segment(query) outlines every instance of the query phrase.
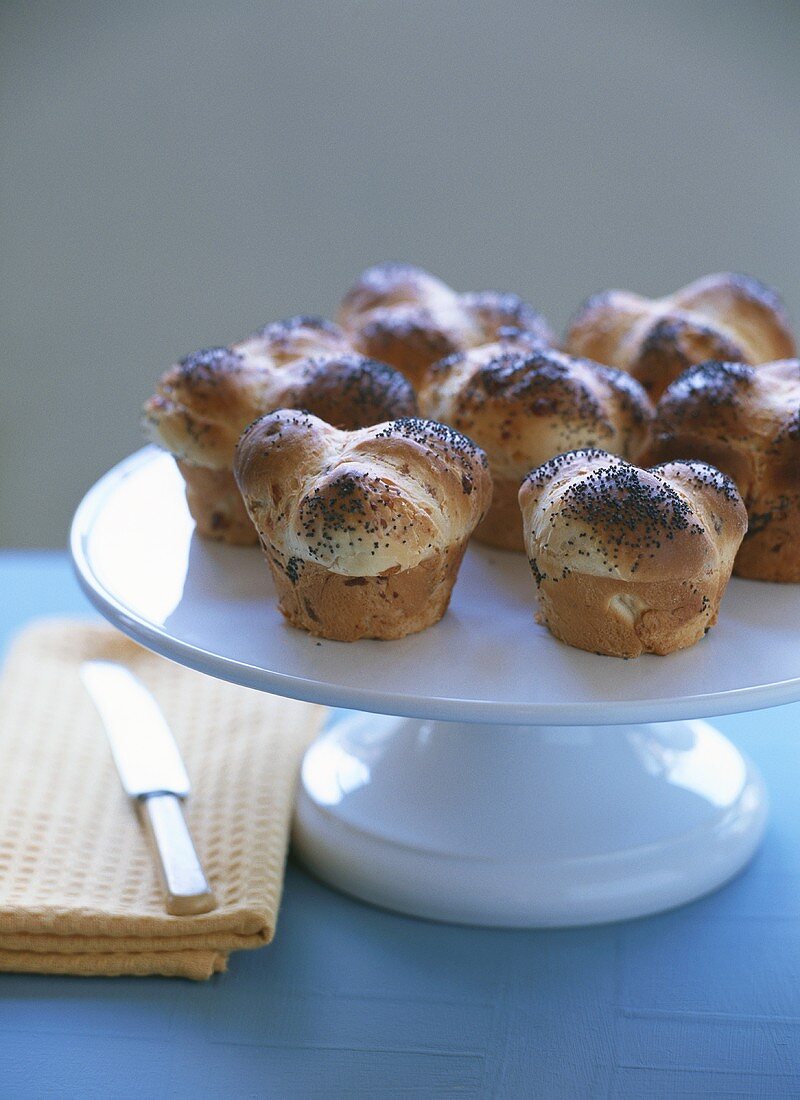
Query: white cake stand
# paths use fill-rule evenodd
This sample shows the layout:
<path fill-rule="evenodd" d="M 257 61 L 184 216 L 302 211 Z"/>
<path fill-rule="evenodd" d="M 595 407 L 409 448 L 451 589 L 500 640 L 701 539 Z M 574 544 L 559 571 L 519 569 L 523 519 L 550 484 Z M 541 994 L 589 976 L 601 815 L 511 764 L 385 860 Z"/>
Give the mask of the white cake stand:
<path fill-rule="evenodd" d="M 565 926 L 635 917 L 679 905 L 722 885 L 749 860 L 764 832 L 766 793 L 756 769 L 702 717 L 787 703 L 800 698 L 800 587 L 732 580 L 716 627 L 700 644 L 679 654 L 626 661 L 583 653 L 559 643 L 533 621 L 534 589 L 524 557 L 474 546 L 466 557 L 447 616 L 429 631 L 396 642 L 321 642 L 283 623 L 266 566 L 258 550 L 227 547 L 197 538 L 185 504 L 182 482 L 170 458 L 148 447 L 111 470 L 87 493 L 74 518 L 70 548 L 86 594 L 109 620 L 142 644 L 182 664 L 241 685 L 362 712 L 341 716 L 305 755 L 295 825 L 295 847 L 308 867 L 327 882 L 368 901 L 407 913 L 446 921 L 509 926 Z"/>

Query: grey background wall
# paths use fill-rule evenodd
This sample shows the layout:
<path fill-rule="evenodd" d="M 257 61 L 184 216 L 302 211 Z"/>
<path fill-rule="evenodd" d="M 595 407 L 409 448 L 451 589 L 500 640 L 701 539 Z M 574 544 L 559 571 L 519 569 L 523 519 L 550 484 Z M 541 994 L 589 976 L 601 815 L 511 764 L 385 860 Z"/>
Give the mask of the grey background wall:
<path fill-rule="evenodd" d="M 561 327 L 583 296 L 610 284 L 661 294 L 706 271 L 730 268 L 752 272 L 782 288 L 795 321 L 800 321 L 798 186 L 800 175 L 800 6 L 790 0 L 671 0 L 663 3 L 476 0 L 315 0 L 134 3 L 36 1 L 3 4 L 0 28 L 1 269 L 0 545 L 63 545 L 73 505 L 96 475 L 139 445 L 138 410 L 160 371 L 175 358 L 202 345 L 228 342 L 268 320 L 300 311 L 329 313 L 358 270 L 379 258 L 407 258 L 428 267 L 461 289 L 517 289 Z"/>

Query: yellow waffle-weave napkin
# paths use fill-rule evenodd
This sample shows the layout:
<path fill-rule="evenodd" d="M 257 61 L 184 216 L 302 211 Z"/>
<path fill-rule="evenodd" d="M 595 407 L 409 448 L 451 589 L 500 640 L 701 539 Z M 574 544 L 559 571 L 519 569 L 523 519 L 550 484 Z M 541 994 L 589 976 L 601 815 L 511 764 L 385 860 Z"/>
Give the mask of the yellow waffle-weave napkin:
<path fill-rule="evenodd" d="M 324 721 L 325 709 L 223 683 L 156 657 L 106 625 L 51 620 L 30 626 L 15 642 L 0 679 L 0 948 L 0 970 L 87 975 L 164 975 L 203 979 L 225 968 L 229 951 L 268 943 L 275 931 L 298 768 L 304 750 Z M 81 661 L 95 657 L 119 661 L 131 668 L 153 692 L 164 712 L 181 750 L 194 789 L 186 805 L 187 819 L 219 906 L 211 913 L 190 917 L 168 916 L 154 858 L 132 804 L 122 790 L 102 727 L 77 673 Z"/>

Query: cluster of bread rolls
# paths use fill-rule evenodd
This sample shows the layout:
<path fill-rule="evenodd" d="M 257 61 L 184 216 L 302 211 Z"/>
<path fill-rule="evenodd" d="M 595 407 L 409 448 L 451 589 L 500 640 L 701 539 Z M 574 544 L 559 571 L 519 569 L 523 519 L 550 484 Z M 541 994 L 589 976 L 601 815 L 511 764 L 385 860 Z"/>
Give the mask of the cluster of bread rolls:
<path fill-rule="evenodd" d="M 459 293 L 419 267 L 389 262 L 367 269 L 344 296 L 335 324 L 307 316 L 271 324 L 245 340 L 193 354 L 167 370 L 144 410 L 149 437 L 175 455 L 199 534 L 233 543 L 260 543 L 273 576 L 281 610 L 291 624 L 328 639 L 396 638 L 424 629 L 444 615 L 469 537 L 499 548 L 527 553 L 538 593 L 539 618 L 561 641 L 616 657 L 669 652 L 693 644 L 713 625 L 730 573 L 770 580 L 800 580 L 800 365 L 782 304 L 774 291 L 749 277 L 729 274 L 706 277 L 659 301 L 615 290 L 592 296 L 574 318 L 560 347 L 540 313 L 514 293 Z"/>

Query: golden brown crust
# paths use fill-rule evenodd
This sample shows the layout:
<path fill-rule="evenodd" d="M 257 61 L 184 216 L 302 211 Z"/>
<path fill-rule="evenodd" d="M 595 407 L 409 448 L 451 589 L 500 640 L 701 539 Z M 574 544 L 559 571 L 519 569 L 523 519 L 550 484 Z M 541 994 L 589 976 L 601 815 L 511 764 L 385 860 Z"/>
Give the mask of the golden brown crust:
<path fill-rule="evenodd" d="M 413 389 L 399 371 L 350 351 L 333 353 L 332 348 L 343 341 L 339 329 L 320 322 L 315 328 L 307 318 L 296 319 L 267 327 L 257 338 L 261 350 L 207 349 L 181 360 L 162 376 L 155 395 L 145 404 L 145 426 L 151 438 L 178 458 L 180 470 L 193 469 L 190 506 L 200 533 L 229 542 L 253 541 L 245 538 L 230 495 L 234 449 L 243 429 L 258 417 L 280 407 L 304 408 L 340 428 L 353 429 L 418 412 Z M 291 354 L 307 353 L 316 333 L 321 338 L 316 357 L 291 358 Z M 196 473 L 202 469 L 221 475 L 216 479 Z M 215 483 L 219 488 L 218 499 L 213 492 Z"/>
<path fill-rule="evenodd" d="M 690 369 L 668 388 L 658 404 L 650 441 L 642 461 L 655 462 L 691 457 L 712 463 L 735 481 L 747 508 L 750 526 L 735 561 L 735 574 L 760 580 L 800 582 L 800 361 L 794 359 L 765 364 L 755 368 L 741 363 L 710 361 Z"/>
<path fill-rule="evenodd" d="M 796 355 L 795 343 L 784 308 L 776 292 L 752 277 L 731 272 L 704 276 L 664 299 L 653 300 L 625 291 L 610 290 L 589 298 L 572 320 L 565 341 L 566 350 L 631 372 L 656 400 L 687 367 L 711 358 L 736 360 L 756 364 Z"/>
<path fill-rule="evenodd" d="M 664 654 L 692 645 L 716 622 L 720 602 L 731 573 L 734 557 L 746 529 L 746 511 L 734 484 L 716 469 L 699 462 L 676 462 L 646 470 L 598 450 L 582 450 L 558 456 L 530 474 L 519 491 L 526 545 L 539 596 L 539 618 L 556 637 L 578 648 L 619 657 L 635 657 L 644 652 Z"/>
<path fill-rule="evenodd" d="M 516 295 L 491 291 L 459 294 L 436 277 L 409 264 L 385 263 L 367 269 L 345 295 L 338 314 L 339 322 L 362 352 L 388 362 L 402 371 L 415 387 L 422 383 L 429 367 L 435 362 L 457 351 L 495 340 L 508 333 L 523 331 L 540 343 L 552 343 L 552 334 L 540 314 Z"/>
<path fill-rule="evenodd" d="M 489 546 L 504 550 L 519 552 L 525 549 L 520 509 L 518 499 L 520 481 L 515 479 L 492 475 L 493 487 L 492 502 L 486 515 L 476 528 L 474 534 L 475 540 Z"/>
<path fill-rule="evenodd" d="M 692 646 L 716 623 L 718 602 L 722 594 L 719 584 L 703 586 L 693 582 L 628 582 L 622 595 L 618 581 L 573 572 L 560 582 L 557 594 L 550 583 L 544 582 L 539 588 L 539 611 L 536 617 L 555 637 L 569 645 L 597 654 L 632 659 L 646 653 L 664 655 Z"/>
<path fill-rule="evenodd" d="M 175 461 L 185 481 L 186 497 L 190 513 L 195 521 L 197 531 L 201 536 L 233 545 L 255 545 L 258 541 L 258 536 L 251 522 L 232 472 L 228 470 L 215 470 L 200 466 L 194 466 L 179 459 Z"/>
<path fill-rule="evenodd" d="M 487 453 L 495 486 L 491 509 L 476 533 L 477 539 L 502 548 L 521 551 L 525 549 L 516 495 L 524 475 L 556 454 L 582 447 L 597 447 L 633 459 L 645 441 L 652 409 L 643 388 L 627 373 L 550 349 L 529 349 L 513 343 L 494 343 L 455 355 L 433 366 L 419 396 L 422 412 L 467 434 Z"/>
<path fill-rule="evenodd" d="M 434 421 L 404 418 L 352 432 L 338 430 L 315 417 L 295 410 L 279 410 L 251 424 L 237 445 L 234 473 L 255 525 L 288 558 L 315 562 L 345 575 L 370 576 L 411 568 L 428 556 L 468 537 L 487 509 L 492 491 L 484 453 L 467 438 Z"/>
<path fill-rule="evenodd" d="M 292 410 L 280 410 L 250 425 L 237 446 L 235 476 L 279 589 L 282 609 L 292 622 L 328 637 L 350 640 L 355 637 L 395 637 L 424 628 L 443 614 L 466 541 L 486 511 L 491 497 L 491 481 L 483 453 L 469 440 L 441 424 L 409 417 L 352 432 L 338 430 L 312 416 Z"/>
<path fill-rule="evenodd" d="M 280 401 L 280 406 L 302 409 L 343 430 L 353 430 L 405 416 L 415 416 L 418 411 L 417 400 L 410 384 L 401 373 L 387 364 L 353 353 L 328 359 L 300 361 L 284 369 L 286 386 L 274 399 Z M 258 410 L 258 416 L 274 410 L 274 406 L 266 410 Z"/>
<path fill-rule="evenodd" d="M 525 338 L 534 345 L 551 346 L 554 342 L 553 334 L 543 317 L 535 308 L 514 293 L 496 291 L 465 292 L 459 295 L 460 302 L 479 329 L 481 345 L 503 339 Z"/>
<path fill-rule="evenodd" d="M 364 354 L 382 359 L 399 369 L 415 388 L 420 385 L 431 363 L 452 353 L 460 347 L 460 331 L 457 323 L 449 323 L 429 310 L 413 306 L 400 306 L 389 309 L 376 309 L 353 334 L 354 345 Z"/>
<path fill-rule="evenodd" d="M 256 332 L 232 345 L 231 350 L 246 357 L 261 358 L 274 367 L 281 367 L 300 359 L 315 357 L 343 355 L 354 350 L 347 336 L 340 327 L 322 317 L 301 315 L 269 323 Z"/>
<path fill-rule="evenodd" d="M 737 358 L 741 353 L 740 345 L 718 328 L 685 314 L 671 312 L 658 318 L 648 329 L 640 344 L 632 373 L 655 399 L 685 370 L 694 364 L 710 358 Z"/>
<path fill-rule="evenodd" d="M 677 308 L 712 317 L 719 327 L 732 332 L 734 340 L 747 348 L 749 363 L 756 364 L 796 356 L 796 343 L 784 304 L 775 289 L 748 275 L 733 273 L 718 273 L 699 278 L 673 295 L 673 301 Z"/>
<path fill-rule="evenodd" d="M 466 545 L 466 540 L 433 554 L 408 570 L 376 576 L 354 577 L 335 573 L 313 562 L 304 562 L 293 581 L 284 560 L 271 544 L 264 540 L 261 545 L 270 564 L 278 595 L 280 611 L 292 625 L 319 637 L 346 642 L 367 638 L 390 640 L 418 632 L 438 622 L 446 611 Z"/>
<path fill-rule="evenodd" d="M 199 351 L 170 368 L 160 379 L 156 393 L 145 405 L 145 428 L 153 441 L 184 460 L 213 469 L 232 469 L 234 448 L 244 428 L 255 419 L 280 407 L 304 408 L 338 426 L 351 429 L 417 413 L 417 405 L 413 390 L 401 373 L 387 365 L 349 351 L 338 355 L 324 354 L 278 364 L 223 348 Z"/>

